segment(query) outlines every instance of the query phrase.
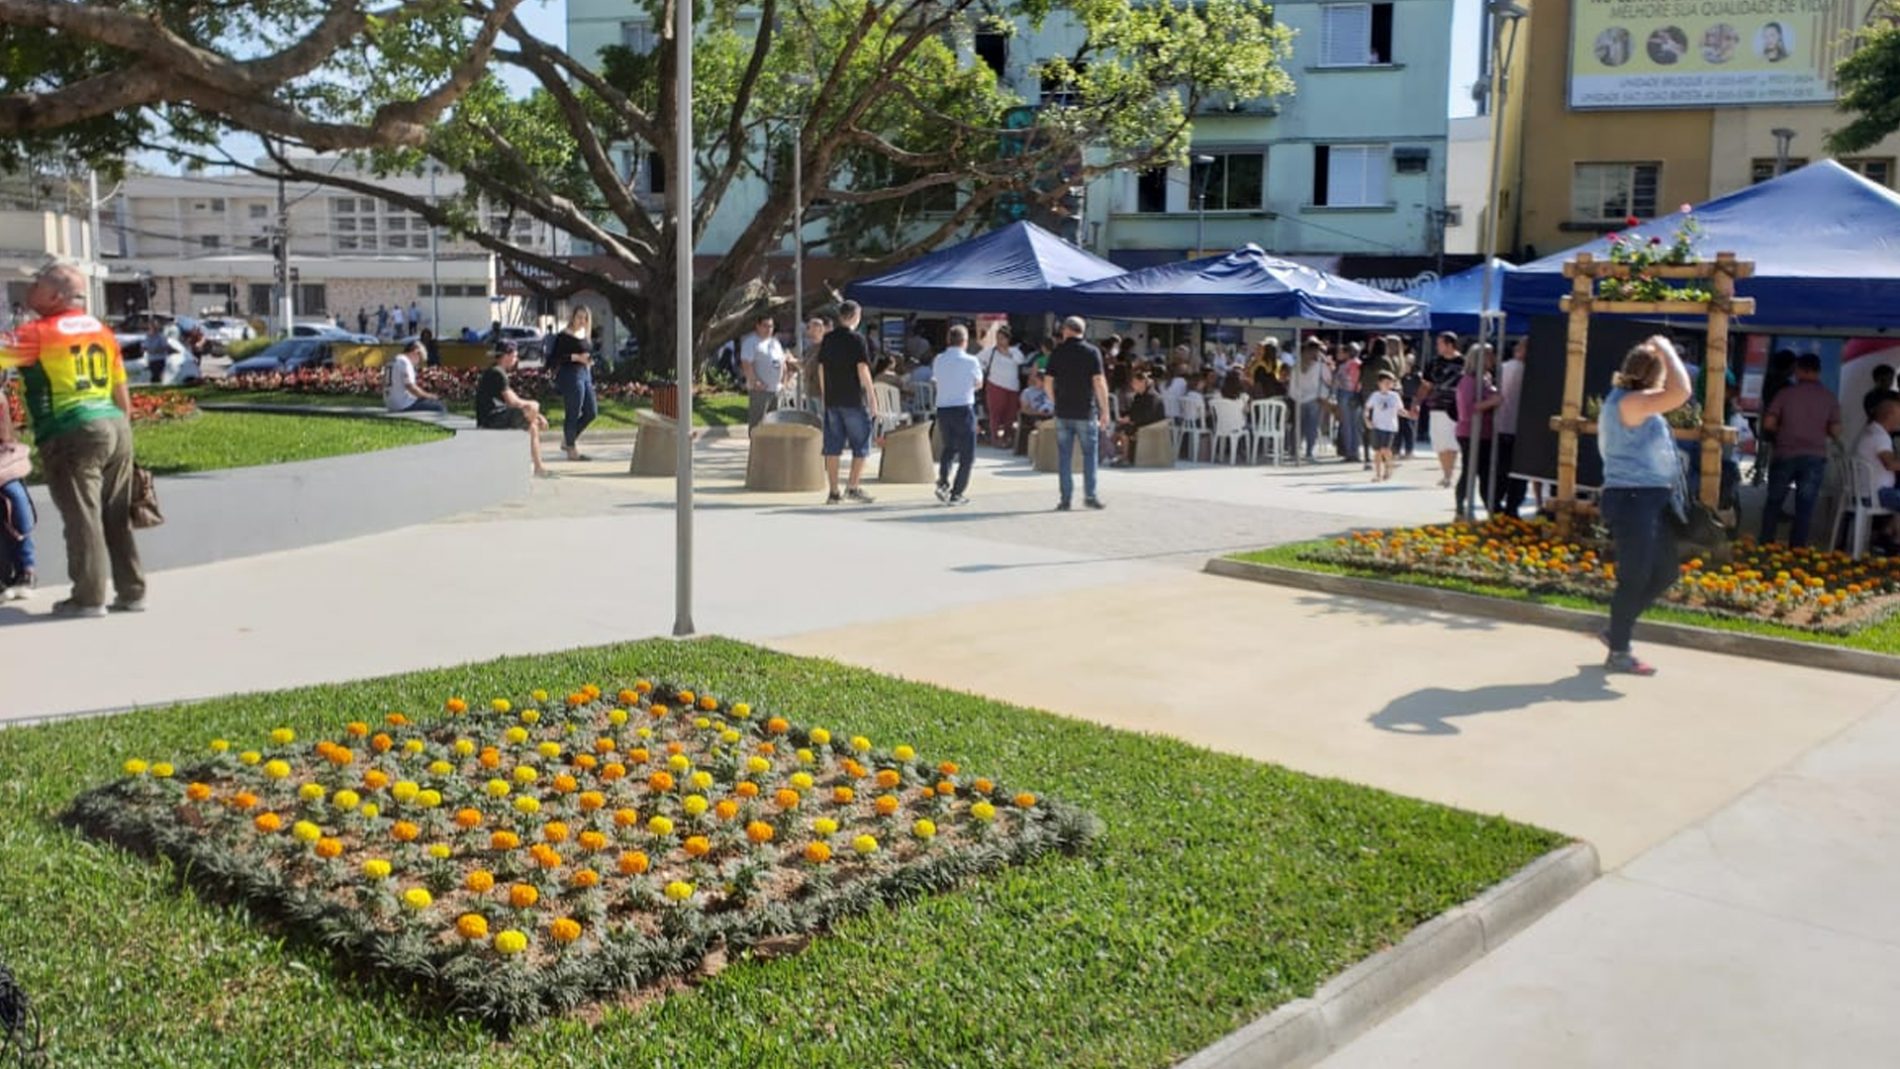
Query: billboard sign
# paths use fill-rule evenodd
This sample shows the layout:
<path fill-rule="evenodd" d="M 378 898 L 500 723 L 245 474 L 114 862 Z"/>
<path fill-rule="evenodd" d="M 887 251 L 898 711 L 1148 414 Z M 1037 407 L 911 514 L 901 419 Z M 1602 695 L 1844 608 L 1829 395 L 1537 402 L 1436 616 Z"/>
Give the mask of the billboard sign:
<path fill-rule="evenodd" d="M 1834 100 L 1833 71 L 1871 0 L 1572 0 L 1568 106 L 1575 109 L 1688 108 L 1734 105 L 1826 103 Z"/>

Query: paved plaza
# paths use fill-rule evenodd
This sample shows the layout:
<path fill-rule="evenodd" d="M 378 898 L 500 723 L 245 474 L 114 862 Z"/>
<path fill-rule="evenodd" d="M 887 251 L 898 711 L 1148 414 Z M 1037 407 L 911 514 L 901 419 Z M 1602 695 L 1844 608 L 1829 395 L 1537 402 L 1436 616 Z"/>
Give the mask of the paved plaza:
<path fill-rule="evenodd" d="M 1054 514 L 1054 478 L 986 450 L 967 509 L 939 508 L 926 486 L 878 487 L 872 507 L 823 507 L 820 495 L 764 496 L 743 491 L 744 440 L 701 443 L 696 618 L 698 629 L 853 664 L 1542 825 L 1592 842 L 1606 876 L 1504 946 L 1330 1059 L 1327 1066 L 1871 1066 L 1892 1064 L 1900 1030 L 1888 1010 L 1900 993 L 1900 859 L 1900 688 L 1890 682 L 1675 649 L 1656 651 L 1664 674 L 1652 680 L 1605 677 L 1598 646 L 1578 635 L 1209 577 L 1198 571 L 1207 556 L 1370 525 L 1443 520 L 1450 508 L 1430 460 L 1406 463 L 1394 483 L 1372 486 L 1356 464 L 1281 469 L 1214 466 L 1104 473 L 1107 512 Z M 667 634 L 673 621 L 671 481 L 626 478 L 626 448 L 603 442 L 596 461 L 535 486 L 531 500 L 349 542 L 158 573 L 149 614 L 80 622 L 46 622 L 47 591 L 22 611 L 0 607 L 1 719 L 55 717 Z M 92 671 L 85 657 L 104 645 L 115 670 Z"/>

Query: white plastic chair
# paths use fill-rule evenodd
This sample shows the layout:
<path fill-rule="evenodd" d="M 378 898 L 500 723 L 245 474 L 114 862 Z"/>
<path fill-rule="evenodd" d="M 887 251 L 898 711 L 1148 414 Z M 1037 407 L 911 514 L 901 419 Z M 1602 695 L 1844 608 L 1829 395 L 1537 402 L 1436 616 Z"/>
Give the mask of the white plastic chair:
<path fill-rule="evenodd" d="M 936 385 L 927 381 L 914 384 L 909 410 L 914 419 L 933 419 L 936 409 Z"/>
<path fill-rule="evenodd" d="M 1187 459 L 1191 462 L 1198 461 L 1200 454 L 1200 444 L 1202 437 L 1208 433 L 1206 417 L 1207 410 L 1205 400 L 1199 393 L 1191 392 L 1180 400 L 1180 415 L 1175 422 L 1179 432 L 1177 446 L 1185 444 L 1187 448 Z"/>
<path fill-rule="evenodd" d="M 1211 434 L 1210 459 L 1217 463 L 1224 443 L 1227 447 L 1230 464 L 1238 463 L 1240 454 L 1244 446 L 1251 464 L 1253 457 L 1252 443 L 1246 424 L 1246 411 L 1241 401 L 1217 396 L 1206 403 L 1214 415 L 1214 424 Z"/>
<path fill-rule="evenodd" d="M 1893 515 L 1893 511 L 1880 505 L 1877 489 L 1885 472 L 1877 472 L 1856 457 L 1848 461 L 1848 476 L 1851 481 L 1851 497 L 1846 499 L 1846 508 L 1853 512 L 1850 546 L 1851 555 L 1855 560 L 1865 556 L 1869 548 L 1874 517 Z M 1840 521 L 1837 517 L 1834 544 L 1838 544 Z"/>
<path fill-rule="evenodd" d="M 909 416 L 905 411 L 901 393 L 896 386 L 881 382 L 872 384 L 878 412 L 876 431 L 878 435 L 884 435 L 909 422 Z"/>
<path fill-rule="evenodd" d="M 1253 401 L 1251 405 L 1252 451 L 1254 460 L 1263 460 L 1270 451 L 1276 467 L 1285 463 L 1289 404 L 1282 398 L 1271 398 Z"/>

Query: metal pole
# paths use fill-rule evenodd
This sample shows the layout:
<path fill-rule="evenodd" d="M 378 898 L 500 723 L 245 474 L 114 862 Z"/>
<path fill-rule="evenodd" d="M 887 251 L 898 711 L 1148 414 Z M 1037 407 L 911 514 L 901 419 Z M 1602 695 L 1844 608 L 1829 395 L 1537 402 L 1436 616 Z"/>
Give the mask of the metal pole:
<path fill-rule="evenodd" d="M 291 336 L 294 313 L 294 304 L 289 272 L 290 252 L 290 240 L 289 213 L 285 177 L 280 168 L 278 176 L 277 193 L 277 226 L 279 245 L 277 272 L 279 287 L 279 313 L 283 335 L 287 337 Z"/>
<path fill-rule="evenodd" d="M 442 333 L 440 300 L 441 294 L 437 241 L 437 229 L 433 221 L 429 219 L 429 249 L 432 284 L 431 291 L 432 295 L 431 328 L 439 339 Z M 429 201 L 432 208 L 437 205 L 437 177 L 440 172 L 440 167 L 432 162 L 430 166 L 430 190 Z"/>
<path fill-rule="evenodd" d="M 1486 8 L 1492 26 L 1491 115 L 1490 174 L 1486 207 L 1486 268 L 1481 277 L 1480 327 L 1477 368 L 1468 359 L 1465 374 L 1478 376 L 1474 383 L 1473 408 L 1482 400 L 1483 373 L 1486 365 L 1484 344 L 1489 334 L 1493 278 L 1490 263 L 1496 257 L 1498 242 L 1498 189 L 1501 179 L 1501 125 L 1507 86 L 1503 69 L 1513 57 L 1521 10 L 1503 0 L 1493 0 Z M 1484 422 L 1481 412 L 1473 411 L 1467 446 L 1466 498 L 1466 518 L 1475 513 L 1480 467 L 1479 448 Z M 1501 22 L 1508 20 L 1511 24 L 1511 39 L 1509 51 L 1504 46 Z M 1497 321 L 1500 332 L 1504 322 L 1499 316 Z"/>
<path fill-rule="evenodd" d="M 103 280 L 96 272 L 103 260 L 100 248 L 100 201 L 98 191 L 98 178 L 96 169 L 89 169 L 88 185 L 89 221 L 89 234 L 85 246 L 88 281 L 88 308 L 94 315 L 103 318 L 109 313 L 104 306 Z"/>
<path fill-rule="evenodd" d="M 800 355 L 798 372 L 794 376 L 794 396 L 803 404 L 804 363 L 803 342 L 805 323 L 803 312 L 803 246 L 802 233 L 803 215 L 802 176 L 802 116 L 794 120 L 793 133 L 794 156 L 793 161 L 794 211 L 793 231 L 794 247 L 794 286 L 795 322 L 792 334 L 794 352 Z"/>
<path fill-rule="evenodd" d="M 676 614 L 672 634 L 677 637 L 694 635 L 692 612 L 693 487 L 691 424 L 693 396 L 693 206 L 694 148 L 692 111 L 693 93 L 693 5 L 687 0 L 673 0 L 675 13 L 675 45 L 677 61 L 676 114 L 673 179 L 669 189 L 675 229 L 675 334 L 678 405 L 676 424 Z"/>

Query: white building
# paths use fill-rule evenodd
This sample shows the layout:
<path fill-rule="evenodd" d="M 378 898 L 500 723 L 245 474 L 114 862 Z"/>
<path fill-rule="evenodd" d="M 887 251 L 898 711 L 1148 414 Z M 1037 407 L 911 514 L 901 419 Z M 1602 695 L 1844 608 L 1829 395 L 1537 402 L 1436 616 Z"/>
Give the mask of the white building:
<path fill-rule="evenodd" d="M 0 210 L 0 275 L 5 275 L 6 306 L 1 311 L 0 328 L 10 324 L 14 308 L 22 306 L 30 283 L 28 274 L 55 260 L 74 264 L 92 280 L 89 303 L 95 305 L 101 298 L 101 282 L 105 275 L 105 267 L 97 261 L 90 225 L 84 220 L 61 211 L 37 209 Z"/>
<path fill-rule="evenodd" d="M 145 307 L 174 314 L 234 313 L 274 323 L 277 314 L 276 265 L 279 184 L 274 179 L 246 174 L 194 173 L 181 176 L 130 176 L 101 211 L 102 250 L 112 269 L 105 296 L 108 314 Z M 429 229 L 419 215 L 379 199 L 316 184 L 285 183 L 291 292 L 298 318 L 333 318 L 353 329 L 363 316 L 374 330 L 378 309 L 415 306 L 426 323 L 439 323 L 441 332 L 485 328 L 493 318 L 516 323 L 526 312 L 521 298 L 499 296 L 497 258 L 473 242 L 439 235 L 432 255 Z M 506 228 L 512 240 L 542 253 L 565 247 L 546 224 L 497 212 L 483 220 L 492 233 Z M 430 176 L 414 175 L 377 180 L 394 190 L 426 198 L 430 195 Z M 446 172 L 435 178 L 437 196 L 459 193 L 463 179 Z M 305 160 L 307 168 L 335 162 Z"/>

